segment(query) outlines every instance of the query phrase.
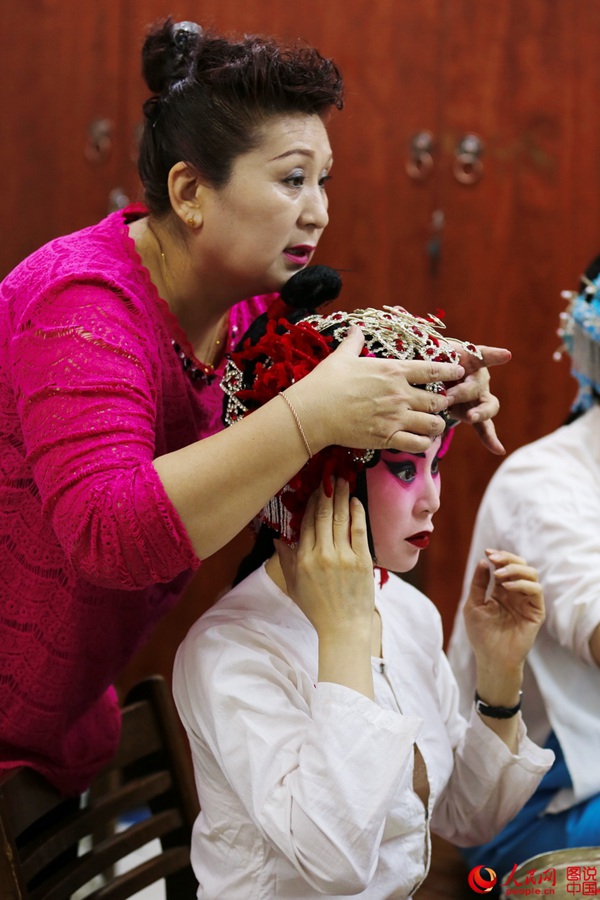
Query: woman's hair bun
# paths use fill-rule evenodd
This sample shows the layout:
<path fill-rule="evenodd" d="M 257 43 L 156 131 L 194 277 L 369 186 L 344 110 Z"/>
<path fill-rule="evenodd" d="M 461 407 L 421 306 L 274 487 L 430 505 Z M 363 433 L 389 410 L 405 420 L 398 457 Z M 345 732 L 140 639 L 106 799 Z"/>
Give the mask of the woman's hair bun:
<path fill-rule="evenodd" d="M 190 21 L 174 22 L 170 17 L 151 26 L 142 49 L 142 73 L 148 87 L 154 94 L 161 94 L 168 90 L 171 85 L 186 78 L 194 68 L 203 33 L 202 28 L 196 23 Z"/>
<path fill-rule="evenodd" d="M 283 301 L 292 307 L 314 309 L 337 298 L 340 293 L 342 286 L 341 277 L 337 271 L 324 265 L 316 265 L 301 270 L 289 279 L 282 288 L 280 294 Z"/>

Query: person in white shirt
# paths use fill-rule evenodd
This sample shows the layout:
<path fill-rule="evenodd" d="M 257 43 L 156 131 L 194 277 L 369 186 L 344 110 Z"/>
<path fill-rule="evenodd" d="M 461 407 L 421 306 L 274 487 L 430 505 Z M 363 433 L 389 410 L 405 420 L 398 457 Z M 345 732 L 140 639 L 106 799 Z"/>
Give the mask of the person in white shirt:
<path fill-rule="evenodd" d="M 236 899 L 333 897 L 408 898 L 424 880 L 430 860 L 430 828 L 456 843 L 475 843 L 501 829 L 537 787 L 554 756 L 529 741 L 518 710 L 524 660 L 544 618 L 543 598 L 535 572 L 520 558 L 499 550 L 492 560 L 496 582 L 492 602 L 483 603 L 488 565 L 478 567 L 468 606 L 469 632 L 480 662 L 478 688 L 481 700 L 465 720 L 458 711 L 458 691 L 444 653 L 440 614 L 425 596 L 386 570 L 409 571 L 430 539 L 440 491 L 439 461 L 450 439 L 437 437 L 425 453 L 382 451 L 379 455 L 332 447 L 316 455 L 262 512 L 261 536 L 275 533 L 277 551 L 199 618 L 177 652 L 173 682 L 174 696 L 190 742 L 201 809 L 193 832 L 192 861 L 199 882 L 198 897 Z M 342 339 L 353 321 L 363 330 L 368 351 L 383 356 L 401 353 L 420 358 L 453 352 L 430 325 L 397 308 L 307 317 L 300 322 L 270 318 L 261 336 L 234 354 L 225 377 L 226 421 L 233 421 L 287 386 L 305 366 Z M 301 433 L 302 418 L 292 409 Z"/>
<path fill-rule="evenodd" d="M 556 752 L 555 764 L 524 808 L 493 841 L 463 852 L 471 864 L 483 860 L 501 873 L 531 856 L 557 849 L 600 845 L 600 299 L 600 257 L 596 258 L 585 273 L 579 293 L 566 292 L 570 304 L 561 317 L 561 333 L 579 389 L 568 424 L 513 453 L 499 468 L 487 488 L 478 513 L 465 575 L 463 594 L 447 653 L 460 688 L 462 710 L 469 708 L 475 688 L 475 659 L 469 647 L 467 626 L 462 613 L 474 567 L 487 547 L 499 545 L 526 558 L 538 570 L 547 606 L 547 618 L 526 663 L 523 715 L 532 738 Z"/>

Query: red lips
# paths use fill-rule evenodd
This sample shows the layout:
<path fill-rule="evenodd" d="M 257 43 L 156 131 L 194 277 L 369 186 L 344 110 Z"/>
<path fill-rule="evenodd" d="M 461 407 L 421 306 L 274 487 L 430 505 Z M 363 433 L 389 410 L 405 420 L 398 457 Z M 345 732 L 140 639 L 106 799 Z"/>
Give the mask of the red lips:
<path fill-rule="evenodd" d="M 405 539 L 414 546 L 421 550 L 427 548 L 429 544 L 430 540 L 431 532 L 421 532 Z"/>
<path fill-rule="evenodd" d="M 286 249 L 283 254 L 289 259 L 297 263 L 305 264 L 309 261 L 310 257 L 314 250 L 314 246 L 308 245 L 297 245 Z"/>

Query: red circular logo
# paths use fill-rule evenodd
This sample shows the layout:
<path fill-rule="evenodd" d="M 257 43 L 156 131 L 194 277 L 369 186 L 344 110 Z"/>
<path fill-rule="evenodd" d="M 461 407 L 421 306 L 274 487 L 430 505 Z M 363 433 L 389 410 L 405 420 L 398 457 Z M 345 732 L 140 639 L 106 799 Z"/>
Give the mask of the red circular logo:
<path fill-rule="evenodd" d="M 497 876 L 493 869 L 482 866 L 477 866 L 471 870 L 468 876 L 468 883 L 472 890 L 477 893 L 482 894 L 490 892 L 497 883 Z"/>

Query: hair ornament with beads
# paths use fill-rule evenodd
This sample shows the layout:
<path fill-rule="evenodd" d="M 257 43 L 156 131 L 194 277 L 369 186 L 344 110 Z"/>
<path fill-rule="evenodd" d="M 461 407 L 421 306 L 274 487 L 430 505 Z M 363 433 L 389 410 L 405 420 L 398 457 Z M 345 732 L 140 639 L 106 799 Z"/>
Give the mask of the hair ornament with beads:
<path fill-rule="evenodd" d="M 572 413 L 576 414 L 586 411 L 600 399 L 600 257 L 596 257 L 590 264 L 582 277 L 579 292 L 571 291 L 563 291 L 561 296 L 568 301 L 566 309 L 561 313 L 558 334 L 562 341 L 561 346 L 554 355 L 558 360 L 566 351 L 571 359 L 571 370 L 579 385 L 578 392 L 572 407 Z"/>

